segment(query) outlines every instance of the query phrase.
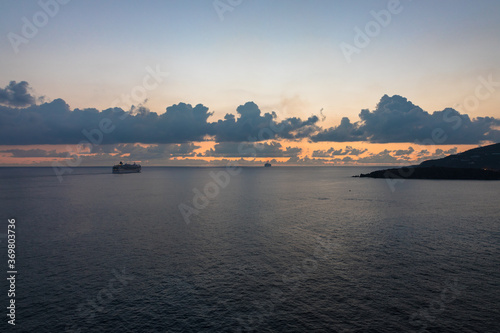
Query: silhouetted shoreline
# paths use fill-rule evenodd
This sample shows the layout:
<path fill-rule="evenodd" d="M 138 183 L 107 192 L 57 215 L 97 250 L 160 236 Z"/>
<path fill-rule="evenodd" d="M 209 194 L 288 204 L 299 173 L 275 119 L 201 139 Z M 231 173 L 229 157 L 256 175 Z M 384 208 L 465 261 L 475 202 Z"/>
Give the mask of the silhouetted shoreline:
<path fill-rule="evenodd" d="M 424 161 L 419 165 L 397 168 L 380 170 L 354 177 L 384 178 L 397 179 L 443 179 L 466 180 L 500 180 L 500 143 L 472 149 L 461 153 L 448 156 L 440 159 Z"/>
<path fill-rule="evenodd" d="M 441 167 L 413 167 L 409 167 L 389 169 L 375 171 L 367 174 L 361 174 L 355 177 L 381 178 L 398 179 L 438 179 L 461 180 L 500 180 L 500 172 L 498 171 L 473 168 L 463 168 Z"/>

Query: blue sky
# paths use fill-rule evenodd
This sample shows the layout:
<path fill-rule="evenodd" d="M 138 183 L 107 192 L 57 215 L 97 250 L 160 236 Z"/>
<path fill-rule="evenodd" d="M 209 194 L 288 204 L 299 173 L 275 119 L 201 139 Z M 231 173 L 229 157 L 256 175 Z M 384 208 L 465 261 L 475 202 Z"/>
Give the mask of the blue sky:
<path fill-rule="evenodd" d="M 33 16 L 42 10 L 40 3 L 53 4 L 55 0 L 37 1 L 1 1 L 0 6 L 0 87 L 4 87 L 11 81 L 27 81 L 36 96 L 45 96 L 45 102 L 61 98 L 72 108 L 95 108 L 102 110 L 112 106 L 113 101 L 143 82 L 147 67 L 159 67 L 169 74 L 156 89 L 147 92 L 147 108 L 161 115 L 168 106 L 182 102 L 194 105 L 201 103 L 213 112 L 213 120 L 222 119 L 226 113 L 234 113 L 238 106 L 252 100 L 265 112 L 276 111 L 281 118 L 294 117 L 306 118 L 322 109 L 326 119 L 323 127 L 337 126 L 343 117 L 349 117 L 354 123 L 362 109 L 373 109 L 385 94 L 403 96 L 430 113 L 451 106 L 471 117 L 486 116 L 500 118 L 500 94 L 496 91 L 473 107 L 464 107 L 463 102 L 474 93 L 482 77 L 500 81 L 499 61 L 500 1 L 418 1 L 402 0 L 394 6 L 392 1 L 363 1 L 243 0 L 233 7 L 228 0 L 219 0 L 232 8 L 219 16 L 213 0 L 173 1 L 88 1 L 73 0 L 59 6 L 56 14 L 47 21 L 27 43 L 19 45 L 16 53 L 8 36 L 12 33 L 22 36 L 23 16 L 33 23 Z M 364 31 L 367 24 L 375 21 L 372 12 L 386 11 L 391 5 L 398 9 L 398 14 L 391 14 L 389 24 L 379 27 L 367 46 L 361 48 L 347 60 L 340 46 L 344 43 L 355 45 L 356 27 Z"/>

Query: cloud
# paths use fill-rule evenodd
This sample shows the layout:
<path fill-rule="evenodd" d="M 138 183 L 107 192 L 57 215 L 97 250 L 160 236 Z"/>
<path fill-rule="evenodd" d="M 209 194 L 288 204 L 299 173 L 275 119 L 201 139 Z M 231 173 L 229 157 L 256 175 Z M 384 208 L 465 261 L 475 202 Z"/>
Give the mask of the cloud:
<path fill-rule="evenodd" d="M 20 158 L 58 158 L 75 159 L 77 153 L 82 165 L 107 165 L 111 163 L 115 163 L 119 160 L 134 161 L 150 161 L 160 160 L 165 162 L 178 157 L 195 157 L 194 149 L 195 150 L 201 147 L 191 143 L 183 143 L 181 144 L 154 144 L 150 145 L 130 144 L 104 145 L 93 147 L 92 151 L 86 147 L 67 147 L 75 150 L 69 149 L 65 152 L 57 152 L 56 150 L 32 149 L 12 149 L 0 150 L 0 153 L 7 153 L 11 155 L 7 157 Z"/>
<path fill-rule="evenodd" d="M 410 145 L 407 150 L 398 150 L 394 151 L 394 154 L 397 156 L 409 155 L 413 153 L 414 151 L 414 147 L 413 149 Z"/>
<path fill-rule="evenodd" d="M 300 158 L 297 156 L 295 157 L 291 157 L 290 159 L 283 163 L 283 164 L 288 165 L 299 165 L 306 166 L 311 165 L 309 166 L 320 165 L 324 165 L 329 164 L 330 161 L 326 159 L 320 158 L 311 158 L 307 156 L 302 157 L 304 158 Z"/>
<path fill-rule="evenodd" d="M 431 153 L 427 150 L 423 150 L 417 153 L 417 161 L 420 162 L 430 159 L 438 159 L 443 158 L 450 155 L 456 154 L 458 150 L 457 147 L 455 147 L 448 150 L 439 149 L 436 149 L 434 153 Z"/>
<path fill-rule="evenodd" d="M 224 120 L 220 120 L 214 124 L 215 134 L 215 140 L 218 142 L 232 142 L 255 141 L 261 141 L 280 138 L 289 139 L 298 139 L 307 137 L 312 133 L 316 132 L 319 128 L 315 125 L 319 120 L 317 116 L 312 116 L 304 121 L 295 117 L 287 118 L 280 122 L 276 121 L 277 116 L 275 112 L 262 114 L 260 110 L 254 102 L 249 102 L 238 107 L 236 111 L 239 115 L 238 119 L 232 114 L 226 114 Z"/>
<path fill-rule="evenodd" d="M 202 154 L 197 155 L 200 157 L 259 157 L 269 158 L 290 157 L 295 157 L 299 155 L 302 150 L 301 148 L 287 147 L 285 150 L 279 142 L 263 143 L 248 143 L 244 142 L 240 143 L 228 142 L 218 143 L 211 149 Z"/>
<path fill-rule="evenodd" d="M 354 148 L 351 146 L 346 146 L 345 149 L 339 149 L 337 150 L 333 148 L 333 147 L 325 151 L 326 150 L 315 150 L 312 155 L 312 157 L 329 157 L 347 155 L 358 156 L 368 151 L 368 149 L 358 149 Z"/>
<path fill-rule="evenodd" d="M 402 164 L 406 165 L 411 164 L 415 165 L 425 160 L 442 158 L 449 155 L 454 154 L 458 151 L 457 147 L 452 148 L 446 151 L 442 149 L 437 148 L 433 154 L 427 149 L 416 152 L 411 146 L 406 150 L 390 150 L 386 149 L 383 151 L 375 154 L 371 153 L 367 156 L 355 160 L 355 162 L 362 163 L 391 164 Z"/>
<path fill-rule="evenodd" d="M 214 113 L 200 103 L 194 107 L 189 104 L 181 103 L 166 108 L 166 112 L 160 115 L 143 107 L 135 107 L 128 113 L 120 108 L 112 108 L 101 111 L 94 109 L 71 109 L 61 98 L 50 102 L 19 109 L 11 106 L 0 106 L 0 145 L 59 144 L 77 144 L 83 141 L 88 141 L 95 145 L 126 143 L 139 143 L 152 144 L 181 143 L 203 141 L 212 138 L 219 142 L 263 141 L 276 138 L 284 138 L 297 139 L 306 137 L 317 130 L 315 123 L 319 120 L 314 115 L 304 121 L 298 118 L 288 118 L 278 123 L 275 112 L 262 114 L 255 102 L 249 102 L 237 108 L 238 119 L 235 115 L 227 114 L 224 119 L 216 122 L 208 122 L 209 117 Z"/>
<path fill-rule="evenodd" d="M 34 96 L 29 93 L 30 88 L 28 82 L 22 81 L 16 84 L 16 81 L 12 81 L 3 89 L 0 88 L 0 104 L 13 107 L 22 107 L 30 105 L 35 104 L 36 100 Z"/>
<path fill-rule="evenodd" d="M 360 127 L 358 123 L 351 123 L 349 118 L 343 117 L 341 121 L 340 125 L 324 130 L 317 134 L 312 136 L 312 141 L 316 142 L 320 141 L 343 142 L 363 141 L 367 139 L 363 131 Z"/>
<path fill-rule="evenodd" d="M 256 103 L 248 102 L 237 107 L 235 114 L 227 113 L 223 119 L 211 122 L 210 118 L 213 114 L 207 106 L 181 103 L 167 107 L 165 113 L 157 114 L 142 106 L 133 107 L 127 112 L 120 108 L 111 108 L 101 111 L 94 109 L 71 109 L 62 98 L 36 106 L 34 97 L 29 93 L 29 84 L 24 81 L 17 83 L 13 81 L 4 89 L 0 89 L 0 145 L 77 144 L 83 141 L 91 142 L 94 146 L 112 144 L 142 143 L 147 144 L 177 144 L 213 140 L 219 143 L 257 142 L 282 139 L 298 141 L 307 138 L 315 142 L 319 141 L 342 142 L 365 141 L 375 143 L 412 142 L 418 144 L 475 144 L 487 141 L 500 142 L 500 120 L 492 117 L 480 117 L 473 119 L 452 109 L 428 113 L 401 96 L 383 96 L 374 111 L 362 110 L 359 115 L 360 121 L 353 122 L 347 117 L 343 118 L 338 126 L 324 129 L 318 126 L 320 119 L 315 114 L 305 119 L 294 117 L 278 120 L 275 112 L 262 113 Z M 367 151 L 350 149 L 341 150 L 315 151 L 312 157 L 330 157 L 348 155 L 358 156 Z"/>
<path fill-rule="evenodd" d="M 385 150 L 376 154 L 371 154 L 368 156 L 360 158 L 356 161 L 359 163 L 369 163 L 384 164 L 407 163 L 407 159 L 392 155 L 393 151 L 385 149 Z"/>
<path fill-rule="evenodd" d="M 194 151 L 200 147 L 192 143 L 172 144 L 154 144 L 148 145 L 132 144 L 101 145 L 94 147 L 92 152 L 78 153 L 79 164 L 83 166 L 88 165 L 103 165 L 107 166 L 115 164 L 119 161 L 129 162 L 138 161 L 147 165 L 164 165 L 166 164 L 173 165 L 177 162 L 175 158 L 182 157 L 195 157 Z M 65 153 L 65 157 L 75 159 L 74 154 L 77 150 Z"/>
<path fill-rule="evenodd" d="M 331 157 L 332 155 L 332 150 L 334 151 L 333 147 L 328 150 L 317 150 L 313 151 L 312 156 L 313 157 L 318 158 L 322 158 Z M 342 149 L 339 150 L 342 151 Z"/>
<path fill-rule="evenodd" d="M 47 157 L 67 157 L 67 153 L 59 153 L 55 151 L 57 150 L 49 150 L 51 151 L 40 149 L 7 149 L 9 150 L 4 150 L 0 151 L 2 153 L 9 153 L 12 155 L 9 157 L 20 158 L 24 158 L 28 157 L 32 158 Z"/>
<path fill-rule="evenodd" d="M 359 141 L 368 141 L 374 143 L 412 142 L 419 144 L 476 144 L 486 141 L 500 142 L 500 132 L 496 127 L 500 125 L 500 120 L 492 117 L 479 117 L 472 119 L 466 114 L 461 114 L 456 110 L 449 108 L 431 113 L 426 112 L 403 97 L 396 95 L 391 97 L 384 95 L 374 111 L 363 109 L 359 115 L 360 121 L 353 123 L 347 118 L 343 118 L 339 126 L 326 129 L 311 137 L 312 141 L 332 141 L 336 142 Z"/>
<path fill-rule="evenodd" d="M 93 150 L 92 153 L 103 154 L 107 154 L 114 157 L 114 159 L 123 157 L 125 159 L 130 161 L 153 160 L 161 159 L 166 160 L 178 157 L 195 157 L 194 149 L 195 150 L 201 147 L 191 143 L 183 143 L 181 144 L 155 144 L 144 146 L 137 144 L 128 144 L 106 145 L 100 146 Z"/>

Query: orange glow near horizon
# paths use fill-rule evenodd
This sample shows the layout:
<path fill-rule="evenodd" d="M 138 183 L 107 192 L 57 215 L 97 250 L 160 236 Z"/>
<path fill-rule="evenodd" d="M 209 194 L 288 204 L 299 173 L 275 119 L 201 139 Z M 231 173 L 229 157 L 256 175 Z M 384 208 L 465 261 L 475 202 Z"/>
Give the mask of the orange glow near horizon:
<path fill-rule="evenodd" d="M 329 149 L 344 150 L 349 146 L 356 149 L 368 151 L 358 155 L 338 155 L 326 158 L 315 158 L 322 159 L 326 164 L 345 165 L 383 165 L 388 163 L 360 163 L 355 161 L 359 158 L 375 155 L 384 151 L 408 150 L 410 146 L 414 151 L 408 155 L 408 164 L 416 160 L 417 153 L 423 150 L 427 150 L 432 154 L 438 149 L 445 151 L 457 147 L 457 153 L 477 147 L 477 145 L 438 145 L 426 146 L 409 143 L 376 144 L 364 142 L 347 142 L 343 143 L 335 142 L 310 142 L 306 140 L 298 141 L 289 141 L 283 140 L 273 142 L 280 142 L 282 151 L 289 147 L 302 149 L 298 157 L 302 159 L 306 158 L 313 159 L 313 152 L 319 150 L 325 151 Z M 29 145 L 27 146 L 0 146 L 0 166 L 49 166 L 54 162 L 63 162 L 68 159 L 74 159 L 74 153 L 81 148 L 77 145 Z M 218 157 L 196 156 L 200 154 L 204 154 L 207 150 L 213 149 L 216 144 L 213 140 L 204 142 L 192 142 L 198 148 L 193 151 L 195 156 L 176 156 L 157 161 L 148 159 L 129 161 L 153 165 L 169 165 L 169 161 L 179 165 L 185 160 L 187 166 L 196 161 L 199 165 L 213 165 L 225 161 L 237 161 L 241 160 L 249 162 L 262 163 L 273 160 L 279 163 L 286 163 L 290 157 L 249 157 L 245 158 L 235 157 Z M 64 155 L 55 157 L 13 157 L 9 150 L 40 150 L 53 153 L 58 153 Z M 117 152 L 107 153 L 109 162 L 119 159 L 126 159 L 132 155 L 127 152 L 121 155 Z M 156 144 L 148 144 L 138 143 L 133 145 L 145 148 L 157 146 Z M 85 153 L 77 156 L 96 156 L 96 154 Z M 346 156 L 351 158 L 347 161 L 342 161 Z M 102 162 L 95 165 L 103 165 Z M 90 164 L 81 164 L 86 166 Z"/>

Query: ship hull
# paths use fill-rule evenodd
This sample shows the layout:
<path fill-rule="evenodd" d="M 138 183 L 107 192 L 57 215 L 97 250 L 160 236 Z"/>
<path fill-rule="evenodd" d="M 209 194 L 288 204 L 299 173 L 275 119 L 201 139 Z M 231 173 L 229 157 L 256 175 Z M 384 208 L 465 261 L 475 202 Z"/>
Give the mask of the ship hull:
<path fill-rule="evenodd" d="M 113 168 L 112 173 L 117 174 L 135 173 L 139 173 L 142 171 L 139 169 L 130 170 L 122 169 L 114 169 Z"/>
<path fill-rule="evenodd" d="M 135 173 L 140 173 L 141 171 L 141 165 L 137 164 L 131 164 L 125 163 L 124 165 L 121 161 L 119 165 L 114 165 L 112 169 L 112 173 L 116 174 Z"/>

